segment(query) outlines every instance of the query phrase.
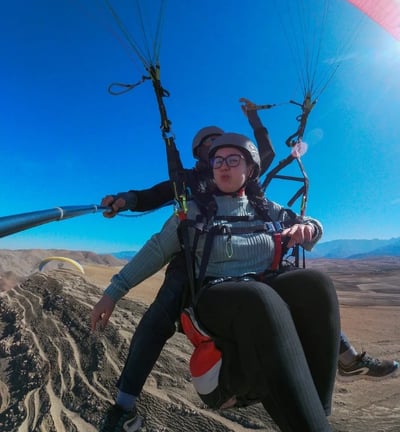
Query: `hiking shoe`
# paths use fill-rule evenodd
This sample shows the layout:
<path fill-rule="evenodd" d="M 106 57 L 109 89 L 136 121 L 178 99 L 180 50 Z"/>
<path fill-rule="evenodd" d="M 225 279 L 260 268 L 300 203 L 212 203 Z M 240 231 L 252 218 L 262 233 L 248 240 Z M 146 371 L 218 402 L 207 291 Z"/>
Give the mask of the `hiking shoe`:
<path fill-rule="evenodd" d="M 366 352 L 357 355 L 356 359 L 350 364 L 346 365 L 339 361 L 338 364 L 338 378 L 344 381 L 350 381 L 358 379 L 367 379 L 378 380 L 383 379 L 395 374 L 398 370 L 400 364 L 396 361 L 388 360 L 381 360 L 373 358 L 367 355 Z"/>
<path fill-rule="evenodd" d="M 101 426 L 98 432 L 134 432 L 139 430 L 142 423 L 142 419 L 137 413 L 136 407 L 131 411 L 126 411 L 122 409 L 122 408 L 115 404 L 109 408 Z"/>

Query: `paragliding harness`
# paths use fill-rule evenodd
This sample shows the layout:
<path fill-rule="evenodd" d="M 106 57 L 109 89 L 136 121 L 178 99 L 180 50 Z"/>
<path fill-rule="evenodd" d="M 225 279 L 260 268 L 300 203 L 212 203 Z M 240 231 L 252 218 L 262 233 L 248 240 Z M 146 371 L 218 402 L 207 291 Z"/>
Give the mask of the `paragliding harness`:
<path fill-rule="evenodd" d="M 171 123 L 168 118 L 165 106 L 162 98 L 170 95 L 162 86 L 160 80 L 160 69 L 158 65 L 156 66 L 152 66 L 148 69 L 156 96 L 161 118 L 161 125 L 160 127 L 166 147 L 167 161 L 169 176 L 173 187 L 176 205 L 176 210 L 180 220 L 185 218 L 187 211 L 187 202 L 186 197 L 184 169 L 175 142 L 173 134 L 171 132 Z"/>
<path fill-rule="evenodd" d="M 268 201 L 263 197 L 255 197 L 249 196 L 249 201 L 256 210 L 257 216 L 224 216 L 216 215 L 217 211 L 217 205 L 214 196 L 211 193 L 193 194 L 192 199 L 196 204 L 200 211 L 195 220 L 184 218 L 180 223 L 178 230 L 182 248 L 185 254 L 188 273 L 194 274 L 194 262 L 193 257 L 198 245 L 198 242 L 201 235 L 205 235 L 205 242 L 201 262 L 199 266 L 199 272 L 194 285 L 190 288 L 191 302 L 195 302 L 200 294 L 205 282 L 209 283 L 205 276 L 214 238 L 218 235 L 227 235 L 227 253 L 230 254 L 231 242 L 231 237 L 234 235 L 247 234 L 257 232 L 263 232 L 270 233 L 273 237 L 275 249 L 274 257 L 270 268 L 266 270 L 265 274 L 257 276 L 259 281 L 273 273 L 281 271 L 286 263 L 283 259 L 288 251 L 286 243 L 282 241 L 281 233 L 283 229 L 291 226 L 299 220 L 296 214 L 292 211 L 288 209 L 284 209 L 281 214 L 285 211 L 289 217 L 284 220 L 280 216 L 276 222 L 270 217 L 268 209 Z M 253 219 L 260 222 L 250 227 L 238 227 L 230 226 L 231 223 L 239 222 L 252 221 Z M 190 227 L 195 230 L 193 243 L 190 247 L 189 232 Z"/>
<path fill-rule="evenodd" d="M 220 409 L 248 405 L 249 401 L 237 399 L 231 395 L 220 395 L 219 376 L 222 364 L 222 352 L 218 347 L 218 343 L 213 337 L 201 324 L 196 315 L 196 304 L 203 290 L 213 285 L 228 281 L 249 281 L 253 280 L 267 283 L 279 274 L 295 266 L 289 264 L 284 258 L 288 251 L 286 242 L 282 241 L 281 231 L 299 221 L 297 215 L 289 209 L 284 210 L 290 216 L 284 220 L 273 221 L 268 212 L 268 201 L 263 197 L 255 197 L 249 196 L 249 200 L 256 210 L 257 216 L 217 216 L 217 205 L 213 196 L 209 193 L 195 195 L 193 199 L 200 211 L 195 220 L 185 219 L 180 222 L 179 233 L 183 250 L 185 254 L 189 279 L 193 284 L 190 288 L 190 292 L 185 301 L 186 306 L 181 313 L 180 327 L 194 347 L 189 366 L 193 384 L 201 399 L 211 408 Z M 206 278 L 205 276 L 214 238 L 218 235 L 227 235 L 227 252 L 233 252 L 229 249 L 231 239 L 233 235 L 249 234 L 255 232 L 265 232 L 272 235 L 275 247 L 274 257 L 270 268 L 260 274 L 249 273 L 239 277 Z M 204 245 L 202 257 L 197 278 L 194 277 L 194 255 L 201 235 L 205 235 Z M 235 227 L 230 224 L 242 221 L 258 221 L 250 227 Z M 190 228 L 195 230 L 192 246 L 188 249 Z"/>

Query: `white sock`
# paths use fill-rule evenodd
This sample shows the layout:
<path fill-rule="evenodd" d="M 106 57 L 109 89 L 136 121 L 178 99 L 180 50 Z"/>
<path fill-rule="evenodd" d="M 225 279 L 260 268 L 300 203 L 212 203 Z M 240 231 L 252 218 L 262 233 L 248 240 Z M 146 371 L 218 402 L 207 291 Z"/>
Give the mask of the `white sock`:
<path fill-rule="evenodd" d="M 348 365 L 355 361 L 358 354 L 356 350 L 355 350 L 353 346 L 352 345 L 349 349 L 339 355 L 339 361 L 345 365 Z"/>

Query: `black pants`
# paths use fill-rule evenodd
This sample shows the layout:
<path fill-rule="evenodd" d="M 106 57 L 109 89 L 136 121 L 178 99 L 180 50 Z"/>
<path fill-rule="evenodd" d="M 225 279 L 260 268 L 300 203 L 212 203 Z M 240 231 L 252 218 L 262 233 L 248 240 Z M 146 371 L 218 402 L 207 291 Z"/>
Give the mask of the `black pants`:
<path fill-rule="evenodd" d="M 174 334 L 176 327 L 176 323 L 179 318 L 188 282 L 185 261 L 183 254 L 178 254 L 167 268 L 165 279 L 160 289 L 156 298 L 143 316 L 132 338 L 128 356 L 117 384 L 118 388 L 122 391 L 132 395 L 139 396 L 146 380 L 158 358 L 167 340 Z"/>
<path fill-rule="evenodd" d="M 197 304 L 197 314 L 202 323 L 215 337 L 223 352 L 223 363 L 220 375 L 221 392 L 225 397 L 244 392 L 257 397 L 283 432 L 311 432 L 331 430 L 326 418 L 330 413 L 338 356 L 340 328 L 339 308 L 335 289 L 330 279 L 324 274 L 314 270 L 296 270 L 278 276 L 267 285 L 257 281 L 239 282 L 226 282 L 214 285 L 204 290 Z M 229 350 L 225 357 L 224 340 Z M 231 356 L 236 351 L 236 360 Z"/>

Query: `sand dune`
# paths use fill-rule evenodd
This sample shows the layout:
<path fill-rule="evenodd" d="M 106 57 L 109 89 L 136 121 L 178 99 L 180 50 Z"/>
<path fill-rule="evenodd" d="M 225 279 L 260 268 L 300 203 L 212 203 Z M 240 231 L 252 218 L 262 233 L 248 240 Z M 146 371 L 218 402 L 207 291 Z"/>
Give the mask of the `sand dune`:
<path fill-rule="evenodd" d="M 87 263 L 84 276 L 64 269 L 53 270 L 47 274 L 35 273 L 22 279 L 11 290 L 6 283 L 0 297 L 0 430 L 6 432 L 57 431 L 96 431 L 107 405 L 114 399 L 116 381 L 127 353 L 131 334 L 162 281 L 163 272 L 137 287 L 116 308 L 111 323 L 103 333 L 90 334 L 89 317 L 91 307 L 99 298 L 110 277 L 119 267 Z M 177 333 L 168 342 L 147 382 L 139 403 L 140 411 L 145 420 L 143 432 L 215 431 L 219 432 L 278 431 L 260 405 L 247 408 L 222 411 L 211 411 L 202 404 L 191 386 L 187 364 L 192 348 L 183 335 Z M 329 272 L 336 281 L 342 308 L 342 327 L 359 350 L 364 349 L 378 357 L 400 358 L 400 291 L 397 287 L 400 281 L 400 263 L 386 261 L 367 265 L 363 262 L 328 262 L 319 260 L 309 264 Z M 336 384 L 331 422 L 335 432 L 396 432 L 400 430 L 400 378 L 392 378 L 381 382 L 361 381 Z"/>

